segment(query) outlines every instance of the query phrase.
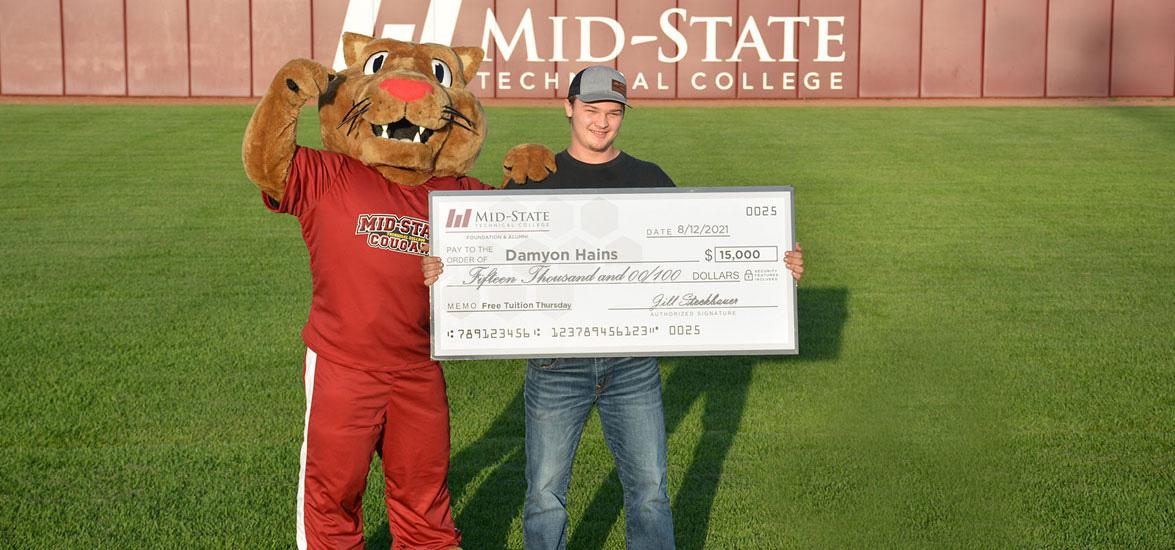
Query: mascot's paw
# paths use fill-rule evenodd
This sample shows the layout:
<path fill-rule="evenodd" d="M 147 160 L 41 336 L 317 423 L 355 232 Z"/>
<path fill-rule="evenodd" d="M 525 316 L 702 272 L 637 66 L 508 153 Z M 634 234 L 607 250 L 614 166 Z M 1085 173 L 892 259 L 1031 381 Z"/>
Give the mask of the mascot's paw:
<path fill-rule="evenodd" d="M 521 144 L 510 149 L 507 153 L 502 164 L 505 182 L 513 181 L 520 184 L 524 184 L 528 181 L 539 181 L 543 180 L 556 171 L 555 155 L 549 148 L 538 144 Z"/>
<path fill-rule="evenodd" d="M 310 99 L 316 98 L 327 88 L 328 82 L 334 78 L 333 74 L 322 65 L 314 61 L 306 59 L 295 59 L 285 64 L 277 73 L 272 84 L 272 92 L 280 90 L 289 97 L 292 103 L 300 105 Z"/>

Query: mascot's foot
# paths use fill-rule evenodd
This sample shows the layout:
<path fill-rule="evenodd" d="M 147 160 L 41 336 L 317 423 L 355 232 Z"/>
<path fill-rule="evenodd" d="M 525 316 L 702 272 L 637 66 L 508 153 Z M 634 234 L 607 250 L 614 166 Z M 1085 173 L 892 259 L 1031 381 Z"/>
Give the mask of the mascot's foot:
<path fill-rule="evenodd" d="M 538 144 L 521 144 L 510 149 L 504 158 L 502 163 L 505 182 L 513 181 L 519 184 L 524 184 L 528 181 L 541 181 L 556 171 L 555 155 L 549 148 Z"/>

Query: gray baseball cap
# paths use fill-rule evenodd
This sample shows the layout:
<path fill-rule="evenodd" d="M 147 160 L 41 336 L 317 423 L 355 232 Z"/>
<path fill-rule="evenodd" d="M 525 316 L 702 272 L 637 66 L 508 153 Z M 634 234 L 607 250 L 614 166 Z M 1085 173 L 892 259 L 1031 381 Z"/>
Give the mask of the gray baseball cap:
<path fill-rule="evenodd" d="M 603 101 L 613 101 L 629 106 L 627 99 L 627 85 L 625 77 L 618 71 L 612 67 L 601 65 L 594 65 L 586 68 L 577 73 L 572 80 L 568 89 L 568 98 L 576 97 L 581 101 L 588 103 Z"/>

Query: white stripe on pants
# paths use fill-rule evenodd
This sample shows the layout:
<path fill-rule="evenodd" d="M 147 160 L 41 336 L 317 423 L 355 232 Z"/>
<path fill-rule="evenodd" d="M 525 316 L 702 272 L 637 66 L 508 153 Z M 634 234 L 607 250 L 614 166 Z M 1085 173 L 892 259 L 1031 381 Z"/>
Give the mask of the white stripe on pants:
<path fill-rule="evenodd" d="M 306 550 L 308 546 L 305 527 L 305 483 L 307 459 L 307 439 L 315 373 L 315 368 L 317 356 L 313 350 L 307 348 L 305 362 L 304 382 L 306 401 L 306 408 L 304 424 L 303 439 L 300 454 L 300 468 L 296 506 L 297 530 L 297 547 L 301 550 Z"/>

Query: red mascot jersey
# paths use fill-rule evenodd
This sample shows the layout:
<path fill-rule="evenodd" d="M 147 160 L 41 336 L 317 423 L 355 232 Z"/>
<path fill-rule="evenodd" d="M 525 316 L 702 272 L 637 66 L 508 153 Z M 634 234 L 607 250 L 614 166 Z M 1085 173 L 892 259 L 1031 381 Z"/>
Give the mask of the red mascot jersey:
<path fill-rule="evenodd" d="M 430 361 L 428 290 L 424 284 L 420 260 L 429 237 L 428 192 L 435 190 L 475 190 L 492 189 L 473 178 L 436 177 L 416 187 L 391 184 L 377 171 L 346 155 L 298 147 L 294 156 L 282 202 L 278 204 L 263 194 L 266 206 L 276 212 L 292 214 L 298 218 L 309 254 L 312 283 L 312 299 L 309 317 L 302 334 L 305 345 L 333 362 L 370 370 L 393 370 L 415 367 Z"/>

